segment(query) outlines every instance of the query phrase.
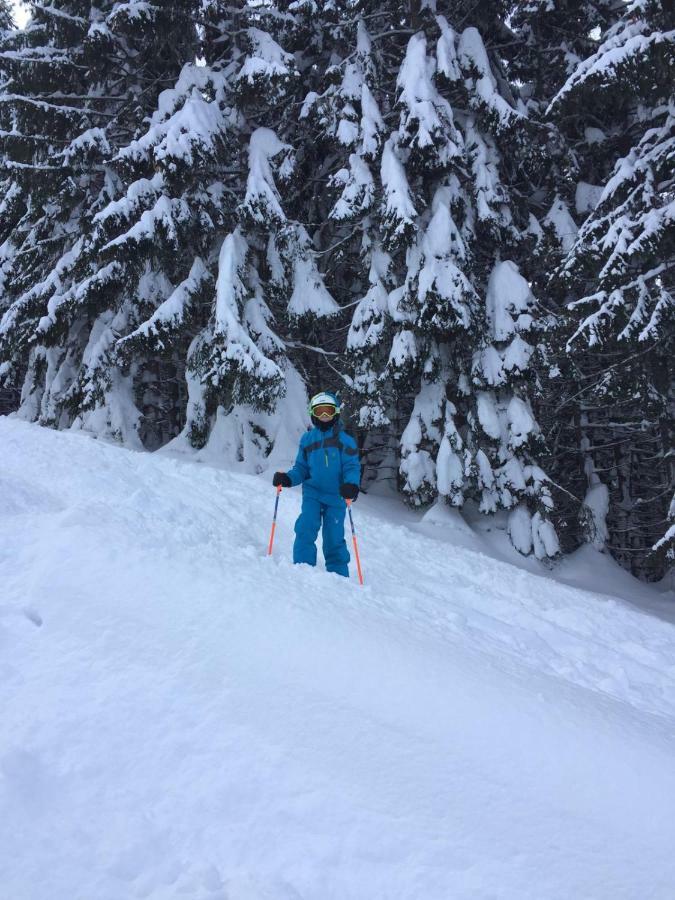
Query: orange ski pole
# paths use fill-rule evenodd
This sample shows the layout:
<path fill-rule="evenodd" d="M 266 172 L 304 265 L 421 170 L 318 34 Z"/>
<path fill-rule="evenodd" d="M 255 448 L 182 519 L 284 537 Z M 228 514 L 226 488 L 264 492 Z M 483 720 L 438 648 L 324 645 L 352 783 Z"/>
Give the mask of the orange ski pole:
<path fill-rule="evenodd" d="M 270 536 L 267 555 L 272 555 L 273 544 L 276 526 L 277 513 L 278 509 L 279 499 L 282 489 L 282 485 L 278 485 L 277 490 L 274 511 L 273 519 Z"/>
<path fill-rule="evenodd" d="M 348 498 L 346 501 L 349 515 L 355 555 L 359 582 L 362 586 L 364 583 L 361 566 L 357 540 L 353 520 L 351 508 L 352 501 Z"/>

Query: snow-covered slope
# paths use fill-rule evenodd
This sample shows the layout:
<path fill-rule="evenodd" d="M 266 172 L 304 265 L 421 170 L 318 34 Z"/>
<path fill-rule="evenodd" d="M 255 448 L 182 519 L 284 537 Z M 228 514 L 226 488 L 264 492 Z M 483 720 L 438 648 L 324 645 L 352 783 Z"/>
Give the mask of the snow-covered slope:
<path fill-rule="evenodd" d="M 473 533 L 452 522 L 390 520 L 387 501 L 364 497 L 355 507 L 367 585 L 289 563 L 298 492 L 283 492 L 275 557 L 263 557 L 274 497 L 268 481 L 160 455 L 145 455 L 0 417 L 0 895 L 15 900 L 400 900 L 605 900 L 673 900 L 675 887 L 675 625 L 615 599 L 556 582 L 482 552 Z"/>

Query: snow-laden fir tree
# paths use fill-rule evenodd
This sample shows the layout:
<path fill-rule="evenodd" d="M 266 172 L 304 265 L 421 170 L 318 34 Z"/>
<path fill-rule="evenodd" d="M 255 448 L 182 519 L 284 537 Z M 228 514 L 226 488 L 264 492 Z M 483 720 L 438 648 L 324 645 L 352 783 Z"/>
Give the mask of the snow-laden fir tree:
<path fill-rule="evenodd" d="M 74 424 L 132 443 L 156 448 L 182 429 L 192 445 L 204 445 L 219 411 L 264 454 L 270 450 L 269 422 L 259 416 L 274 410 L 290 383 L 302 407 L 302 379 L 285 352 L 289 349 L 305 378 L 312 373 L 306 360 L 323 355 L 326 333 L 339 308 L 324 281 L 311 222 L 326 212 L 310 205 L 322 192 L 306 178 L 316 154 L 296 133 L 302 88 L 296 58 L 310 75 L 316 67 L 311 45 L 322 33 L 309 7 L 280 18 L 276 9 L 214 2 L 200 5 L 176 4 L 160 9 L 136 5 L 133 63 L 126 63 L 129 130 L 121 132 L 119 111 L 106 109 L 107 124 L 96 132 L 101 152 L 80 205 L 70 219 L 75 224 L 46 266 L 45 278 L 29 280 L 3 319 L 5 345 L 21 363 L 28 348 L 31 356 L 22 414 L 63 425 Z M 111 14 L 98 16 L 94 34 L 112 59 L 121 42 L 114 28 L 131 4 L 114 4 Z M 58 356 L 45 373 L 42 362 L 53 347 Z M 96 83 L 95 99 L 114 92 Z M 62 202 L 54 195 L 50 206 L 62 215 Z M 82 85 L 82 104 L 88 109 L 89 97 Z"/>
<path fill-rule="evenodd" d="M 31 385 L 43 382 L 48 365 L 45 348 L 31 348 L 31 337 L 40 315 L 40 301 L 35 288 L 43 281 L 59 278 L 54 268 L 68 244 L 78 238 L 77 220 L 83 197 L 89 191 L 88 171 L 74 172 L 78 138 L 98 127 L 105 118 L 95 103 L 85 105 L 87 89 L 83 62 L 88 28 L 89 4 L 75 1 L 44 9 L 36 4 L 26 30 L 3 32 L 0 59 L 4 80 L 0 104 L 0 145 L 3 183 L 0 216 L 2 231 L 2 293 L 0 301 L 0 378 L 18 387 L 28 368 L 23 407 L 32 405 L 31 418 L 39 414 L 41 391 L 36 395 Z"/>
<path fill-rule="evenodd" d="M 531 223 L 536 242 L 530 257 L 523 261 L 523 271 L 537 296 L 545 300 L 546 311 L 538 341 L 539 369 L 542 378 L 537 393 L 537 414 L 546 438 L 545 470 L 565 489 L 558 491 L 552 516 L 564 550 L 575 549 L 585 536 L 597 541 L 582 499 L 587 491 L 588 474 L 579 465 L 579 419 L 571 408 L 560 409 L 561 396 L 575 394 L 576 377 L 564 348 L 567 340 L 565 306 L 555 280 L 551 285 L 551 276 L 574 243 L 578 229 L 577 223 L 588 211 L 602 188 L 581 179 L 578 146 L 585 146 L 587 131 L 592 132 L 592 123 L 584 119 L 583 110 L 570 109 L 564 135 L 557 121 L 545 116 L 552 99 L 581 62 L 597 50 L 602 32 L 616 21 L 620 11 L 614 0 L 552 0 L 544 4 L 535 0 L 517 0 L 510 12 L 507 25 L 512 33 L 504 48 L 510 75 L 519 81 L 519 93 L 535 130 L 527 144 L 529 185 L 525 188 L 533 215 Z M 584 178 L 598 180 L 588 167 Z"/>
<path fill-rule="evenodd" d="M 545 288 L 539 276 L 549 277 L 552 268 L 571 247 L 578 231 L 574 216 L 588 212 L 597 196 L 598 187 L 580 180 L 577 149 L 585 149 L 588 134 L 593 134 L 592 126 L 579 109 L 572 107 L 565 121 L 565 135 L 561 133 L 559 120 L 553 121 L 546 113 L 552 100 L 581 63 L 598 49 L 601 33 L 617 21 L 621 6 L 614 0 L 549 0 L 545 3 L 534 0 L 517 0 L 510 12 L 508 21 L 512 36 L 504 48 L 509 74 L 519 82 L 519 93 L 534 127 L 524 151 L 530 156 L 528 174 L 535 177 L 531 184 L 529 201 L 537 211 L 537 242 L 530 267 L 533 281 Z M 539 155 L 539 164 L 532 158 Z"/>
<path fill-rule="evenodd" d="M 518 153 L 518 132 L 527 133 L 525 115 L 498 63 L 491 59 L 479 30 L 468 23 L 457 33 L 447 19 L 425 6 L 403 13 L 398 5 L 361 6 L 362 18 L 345 14 L 345 34 L 351 42 L 319 98 L 309 97 L 306 106 L 332 136 L 337 158 L 330 178 L 337 197 L 330 218 L 349 225 L 358 237 L 362 262 L 361 289 L 347 340 L 347 362 L 351 375 L 351 400 L 359 409 L 359 425 L 368 433 L 365 449 L 381 473 L 392 460 L 381 453 L 394 437 L 400 487 L 411 504 L 425 504 L 440 496 L 456 506 L 474 498 L 485 512 L 510 509 L 509 531 L 520 550 L 546 556 L 557 553 L 557 539 L 548 518 L 552 500 L 546 476 L 536 464 L 541 439 L 528 394 L 537 305 L 516 263 L 532 243 L 530 212 L 511 197 L 503 179 L 517 169 L 518 157 L 506 162 L 502 153 Z M 366 23 L 374 17 L 377 33 L 370 35 Z M 511 331 L 501 327 L 510 316 Z"/>
<path fill-rule="evenodd" d="M 270 451 L 278 424 L 270 417 L 290 387 L 295 405 L 304 406 L 302 380 L 297 369 L 303 370 L 302 343 L 321 343 L 326 327 L 339 310 L 320 273 L 313 237 L 303 223 L 310 219 L 299 203 L 298 155 L 284 137 L 294 131 L 299 104 L 293 102 L 299 79 L 295 56 L 280 43 L 292 46 L 300 40 L 288 23 L 262 9 L 239 9 L 215 3 L 206 7 L 204 64 L 185 66 L 176 88 L 162 96 L 148 133 L 118 154 L 118 161 L 129 161 L 132 177 L 122 202 L 125 220 L 117 223 L 114 204 L 100 215 L 103 224 L 112 212 L 112 227 L 122 231 L 102 247 L 123 266 L 126 238 L 150 230 L 146 246 L 134 249 L 134 258 L 151 253 L 155 274 L 175 284 L 172 268 L 181 259 L 187 280 L 180 284 L 179 315 L 176 297 L 164 290 L 162 301 L 150 316 L 116 341 L 114 363 L 135 364 L 145 355 L 152 358 L 171 341 L 183 357 L 189 393 L 183 433 L 194 447 L 204 445 L 217 422 L 220 434 L 238 458 L 253 454 L 260 458 Z M 159 260 L 155 257 L 166 236 L 148 213 L 168 203 L 177 210 L 176 241 Z M 156 182 L 156 194 L 128 212 L 125 201 L 147 182 Z"/>
<path fill-rule="evenodd" d="M 0 371 L 4 379 L 23 380 L 21 415 L 61 427 L 99 405 L 106 394 L 115 393 L 116 400 L 94 426 L 120 436 L 134 431 L 137 415 L 123 376 L 98 379 L 117 333 L 125 324 L 125 310 L 110 310 L 106 300 L 111 286 L 121 276 L 114 264 L 100 265 L 89 249 L 96 216 L 119 190 L 118 174 L 109 166 L 110 157 L 137 132 L 167 78 L 174 80 L 181 57 L 196 52 L 195 11 L 188 2 L 159 6 L 133 0 L 128 2 L 32 4 L 32 16 L 25 30 L 6 35 L 1 57 L 12 78 L 0 103 L 11 208 L 3 209 L 0 218 L 8 236 L 4 258 L 5 289 L 0 334 Z"/>
<path fill-rule="evenodd" d="M 578 65 L 552 100 L 550 112 L 573 145 L 579 167 L 577 213 L 586 215 L 551 283 L 568 305 L 567 356 L 574 375 L 558 405 L 562 416 L 575 415 L 578 435 L 578 464 L 588 478 L 587 516 L 593 535 L 604 535 L 613 554 L 635 573 L 657 578 L 663 568 L 650 568 L 649 551 L 666 529 L 674 473 L 672 459 L 675 230 L 674 169 L 675 121 L 671 87 L 675 73 L 674 33 L 667 4 L 651 0 L 636 0 L 623 6 L 621 18 L 602 33 L 598 50 Z M 607 497 L 598 505 L 595 501 L 602 491 Z"/>

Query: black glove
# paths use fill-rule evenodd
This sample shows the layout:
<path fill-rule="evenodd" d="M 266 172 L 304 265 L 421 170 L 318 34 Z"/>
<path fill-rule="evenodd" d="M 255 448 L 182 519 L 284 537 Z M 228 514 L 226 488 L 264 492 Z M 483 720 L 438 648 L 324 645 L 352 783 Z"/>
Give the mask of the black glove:
<path fill-rule="evenodd" d="M 350 483 L 343 483 L 340 487 L 340 492 L 341 496 L 345 499 L 354 501 L 357 499 L 359 492 L 359 488 L 356 484 Z"/>
<path fill-rule="evenodd" d="M 277 487 L 280 485 L 285 488 L 290 488 L 292 484 L 290 477 L 286 473 L 280 472 L 275 472 L 273 479 L 273 486 Z"/>

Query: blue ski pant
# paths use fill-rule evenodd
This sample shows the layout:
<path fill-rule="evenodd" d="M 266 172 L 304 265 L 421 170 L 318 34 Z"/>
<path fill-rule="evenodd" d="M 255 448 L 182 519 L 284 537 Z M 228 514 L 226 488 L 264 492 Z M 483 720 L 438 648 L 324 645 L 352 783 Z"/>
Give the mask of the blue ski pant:
<path fill-rule="evenodd" d="M 306 563 L 315 567 L 317 558 L 316 542 L 319 530 L 322 525 L 322 534 L 323 550 L 327 571 L 334 572 L 345 577 L 349 576 L 348 565 L 350 558 L 344 534 L 345 509 L 323 503 L 312 498 L 303 497 L 301 513 L 295 524 L 295 538 L 293 550 L 293 563 Z"/>

